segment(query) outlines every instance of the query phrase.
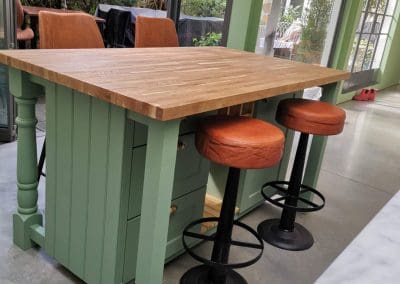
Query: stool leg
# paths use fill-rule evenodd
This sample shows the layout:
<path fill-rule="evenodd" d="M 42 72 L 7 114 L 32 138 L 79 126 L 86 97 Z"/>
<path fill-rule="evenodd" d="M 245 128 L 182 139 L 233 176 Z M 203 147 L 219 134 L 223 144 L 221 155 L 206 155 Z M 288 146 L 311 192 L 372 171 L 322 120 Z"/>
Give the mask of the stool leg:
<path fill-rule="evenodd" d="M 228 263 L 234 219 L 240 173 L 240 169 L 230 167 L 222 205 L 216 233 L 214 243 L 211 260 L 217 263 L 226 264 Z M 202 265 L 193 268 L 186 272 L 181 279 L 180 284 L 247 284 L 246 280 L 236 272 L 230 269 L 223 269 Z"/>
<path fill-rule="evenodd" d="M 264 240 L 272 245 L 283 249 L 296 251 L 305 250 L 311 247 L 314 241 L 312 235 L 306 228 L 299 224 L 295 223 L 296 209 L 284 208 L 280 219 L 274 219 L 266 220 L 260 224 L 259 223 L 258 230 L 259 234 Z M 289 183 L 288 192 L 289 197 L 285 200 L 285 204 L 291 206 L 297 207 L 297 198 L 300 192 L 303 172 L 307 149 L 309 134 L 305 133 L 301 133 L 293 167 Z"/>
<path fill-rule="evenodd" d="M 43 175 L 43 169 L 46 153 L 46 140 L 45 138 L 41 152 L 39 161 L 38 166 L 38 172 L 37 181 L 41 181 L 40 180 L 41 175 Z"/>
<path fill-rule="evenodd" d="M 236 203 L 239 179 L 240 175 L 240 170 L 236 168 L 230 168 L 229 171 L 222 205 L 220 215 L 220 221 L 218 222 L 217 231 L 215 237 L 211 260 L 215 262 L 226 264 L 228 262 L 234 218 Z M 216 268 L 210 270 L 210 277 L 214 283 L 225 283 L 225 279 L 226 273 Z"/>
<path fill-rule="evenodd" d="M 297 205 L 297 199 L 296 199 L 299 195 L 303 172 L 306 155 L 308 140 L 309 135 L 305 133 L 301 133 L 297 150 L 291 174 L 288 190 L 289 198 L 286 199 L 285 204 L 296 207 Z M 294 227 L 296 214 L 296 210 L 292 209 L 284 209 L 282 213 L 279 228 L 285 231 L 293 231 Z"/>

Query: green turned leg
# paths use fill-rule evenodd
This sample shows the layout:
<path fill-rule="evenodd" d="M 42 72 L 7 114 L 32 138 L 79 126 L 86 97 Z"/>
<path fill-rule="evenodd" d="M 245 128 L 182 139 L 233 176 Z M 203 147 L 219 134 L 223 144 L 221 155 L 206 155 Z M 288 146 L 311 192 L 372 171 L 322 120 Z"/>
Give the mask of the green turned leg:
<path fill-rule="evenodd" d="M 153 120 L 147 122 L 148 128 L 148 140 L 146 156 L 141 215 L 138 252 L 136 270 L 136 284 L 162 284 L 165 254 L 169 222 L 169 213 L 172 193 L 174 172 L 176 157 L 176 153 L 179 131 L 179 120 L 164 122 Z"/>
<path fill-rule="evenodd" d="M 309 186 L 316 188 L 317 183 L 322 163 L 327 141 L 327 137 L 314 135 L 312 141 L 304 176 L 303 183 Z M 341 88 L 341 82 L 336 83 L 323 86 L 322 95 L 321 101 L 324 101 L 332 104 L 336 103 L 336 98 Z M 309 194 L 304 196 L 311 199 L 312 195 Z"/>
<path fill-rule="evenodd" d="M 17 185 L 18 189 L 17 196 L 18 206 L 17 211 L 13 216 L 13 233 L 14 243 L 22 249 L 27 249 L 33 246 L 30 235 L 32 225 L 42 225 L 42 216 L 38 211 L 37 205 L 38 193 L 37 188 L 38 184 L 37 179 L 37 164 L 36 141 L 36 126 L 37 120 L 35 114 L 35 107 L 37 94 L 39 89 L 29 81 L 29 77 L 26 74 L 14 69 L 10 69 L 10 92 L 14 95 L 18 108 L 18 115 L 16 119 L 16 123 L 18 127 L 17 172 Z"/>

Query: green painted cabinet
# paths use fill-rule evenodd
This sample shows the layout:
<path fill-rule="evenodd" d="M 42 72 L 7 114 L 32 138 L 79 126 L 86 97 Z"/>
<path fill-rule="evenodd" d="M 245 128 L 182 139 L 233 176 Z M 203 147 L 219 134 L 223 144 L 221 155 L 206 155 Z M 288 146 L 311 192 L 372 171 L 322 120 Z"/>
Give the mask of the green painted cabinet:
<path fill-rule="evenodd" d="M 207 183 L 209 168 L 209 162 L 200 155 L 195 148 L 194 139 L 194 133 L 189 133 L 191 134 L 180 135 L 177 147 L 177 156 L 174 180 L 174 187 L 172 196 L 172 200 L 205 186 Z M 140 214 L 144 173 L 144 163 L 146 156 L 146 145 L 133 148 L 131 179 L 129 205 L 128 219 L 134 218 Z"/>
<path fill-rule="evenodd" d="M 47 130 L 46 192 L 45 235 L 44 247 L 47 253 L 87 283 L 118 283 L 131 281 L 134 277 L 139 225 L 145 163 L 147 129 L 138 123 L 128 119 L 126 111 L 120 108 L 62 86 L 44 82 L 46 92 Z M 182 251 L 181 234 L 184 227 L 190 222 L 202 217 L 209 166 L 209 162 L 201 157 L 197 152 L 194 145 L 193 123 L 191 119 L 187 119 L 182 122 L 177 147 L 177 158 L 174 188 L 171 204 L 177 211 L 171 215 L 168 237 L 167 258 Z M 123 175 L 114 175 L 119 171 Z"/>
<path fill-rule="evenodd" d="M 171 202 L 171 207 L 175 208 L 174 212 L 170 214 L 170 221 L 168 233 L 168 241 L 166 251 L 166 260 L 183 249 L 181 237 L 183 230 L 188 223 L 201 217 L 203 213 L 204 199 L 206 188 L 203 187 L 177 199 Z M 139 230 L 140 220 L 140 216 L 129 220 L 127 227 L 126 243 L 125 248 L 125 256 L 123 278 L 123 282 L 128 282 L 134 279 L 136 263 Z"/>

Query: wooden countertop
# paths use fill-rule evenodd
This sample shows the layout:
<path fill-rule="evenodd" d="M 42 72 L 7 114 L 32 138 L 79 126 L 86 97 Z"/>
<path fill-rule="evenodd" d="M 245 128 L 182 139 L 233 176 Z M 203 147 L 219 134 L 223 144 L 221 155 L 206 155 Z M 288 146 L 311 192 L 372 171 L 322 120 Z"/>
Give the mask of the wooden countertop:
<path fill-rule="evenodd" d="M 301 90 L 310 87 L 324 85 L 349 78 L 349 73 L 342 71 L 254 54 L 220 47 L 208 48 L 192 48 L 95 49 L 65 50 L 16 50 L 0 51 L 0 62 L 48 80 L 71 88 L 149 117 L 165 121 L 221 108 Z"/>
<path fill-rule="evenodd" d="M 43 7 L 31 6 L 23 6 L 23 11 L 31 17 L 38 17 L 39 12 L 42 11 L 46 11 L 60 13 L 84 13 L 86 12 L 75 10 L 71 10 L 59 9 Z M 105 23 L 105 20 L 101 18 L 94 16 L 93 16 L 98 23 Z"/>

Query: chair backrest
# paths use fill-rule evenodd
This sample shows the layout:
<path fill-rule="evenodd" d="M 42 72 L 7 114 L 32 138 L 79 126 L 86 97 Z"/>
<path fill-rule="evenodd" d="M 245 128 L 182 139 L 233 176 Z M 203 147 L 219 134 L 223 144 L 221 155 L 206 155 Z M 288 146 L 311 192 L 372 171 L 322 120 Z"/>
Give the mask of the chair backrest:
<path fill-rule="evenodd" d="M 60 13 L 41 11 L 39 14 L 39 26 L 40 48 L 45 49 L 55 49 L 86 48 L 104 48 L 104 44 L 98 27 L 94 18 L 90 15 L 82 13 Z"/>
<path fill-rule="evenodd" d="M 179 45 L 177 33 L 175 27 L 175 23 L 171 19 L 167 18 L 153 18 L 147 17 L 137 16 L 135 26 L 135 47 L 178 47 Z"/>
<path fill-rule="evenodd" d="M 115 9 L 110 9 L 107 15 L 105 34 L 105 39 L 108 47 L 133 47 L 134 44 L 133 33 L 131 15 L 131 11 L 126 11 Z"/>
<path fill-rule="evenodd" d="M 20 1 L 21 0 L 15 0 L 15 5 L 17 20 L 17 28 L 22 28 L 22 26 L 24 22 L 24 13 L 22 5 Z"/>

